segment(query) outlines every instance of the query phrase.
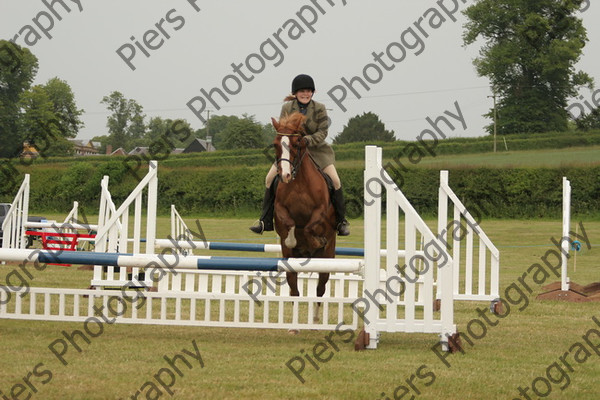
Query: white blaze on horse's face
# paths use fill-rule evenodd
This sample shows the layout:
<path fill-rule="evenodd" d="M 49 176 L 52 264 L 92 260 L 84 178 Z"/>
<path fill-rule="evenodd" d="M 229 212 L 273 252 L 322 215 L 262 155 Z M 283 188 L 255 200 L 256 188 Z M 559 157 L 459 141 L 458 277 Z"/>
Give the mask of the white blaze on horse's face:
<path fill-rule="evenodd" d="M 288 136 L 283 136 L 281 143 L 282 153 L 280 161 L 281 174 L 281 178 L 284 183 L 289 183 L 291 180 L 291 171 L 290 148 L 290 140 Z"/>

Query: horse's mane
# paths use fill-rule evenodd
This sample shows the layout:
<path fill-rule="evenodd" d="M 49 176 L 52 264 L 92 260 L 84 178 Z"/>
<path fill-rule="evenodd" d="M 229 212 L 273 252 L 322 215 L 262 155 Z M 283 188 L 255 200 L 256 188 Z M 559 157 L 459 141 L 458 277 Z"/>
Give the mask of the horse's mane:
<path fill-rule="evenodd" d="M 296 112 L 285 116 L 280 119 L 279 124 L 278 131 L 283 132 L 304 133 L 304 126 L 303 124 L 306 118 L 304 115 L 298 112 Z"/>

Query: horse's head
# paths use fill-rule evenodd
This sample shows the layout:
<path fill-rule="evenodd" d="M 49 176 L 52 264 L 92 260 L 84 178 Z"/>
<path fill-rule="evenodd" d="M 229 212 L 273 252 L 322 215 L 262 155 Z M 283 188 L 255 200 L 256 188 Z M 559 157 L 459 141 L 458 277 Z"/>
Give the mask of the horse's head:
<path fill-rule="evenodd" d="M 275 151 L 277 162 L 278 172 L 283 182 L 288 183 L 294 178 L 299 168 L 303 155 L 301 154 L 306 154 L 306 146 L 305 141 L 301 139 L 305 135 L 304 128 L 304 124 L 305 116 L 300 113 L 293 113 L 281 119 L 279 122 L 272 118 L 272 123 L 278 133 L 274 141 Z"/>

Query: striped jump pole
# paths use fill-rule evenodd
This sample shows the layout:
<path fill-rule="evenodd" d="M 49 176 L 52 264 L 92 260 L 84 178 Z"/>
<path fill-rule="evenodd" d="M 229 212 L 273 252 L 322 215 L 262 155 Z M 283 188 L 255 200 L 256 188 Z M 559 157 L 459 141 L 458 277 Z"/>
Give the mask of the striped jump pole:
<path fill-rule="evenodd" d="M 192 241 L 165 239 L 155 239 L 155 246 L 158 248 L 172 248 L 198 250 L 211 250 L 253 252 L 281 252 L 281 245 L 277 244 L 236 243 L 228 242 Z M 364 257 L 364 248 L 340 247 L 336 247 L 335 255 L 344 256 Z M 405 250 L 398 250 L 398 257 L 405 257 Z M 387 249 L 380 249 L 381 256 L 387 256 Z M 423 251 L 416 251 L 416 255 L 425 256 Z"/>
<path fill-rule="evenodd" d="M 64 229 L 83 230 L 97 230 L 99 225 L 89 224 L 68 223 L 46 222 L 27 222 L 22 225 L 27 228 L 49 229 L 60 230 Z"/>
<path fill-rule="evenodd" d="M 94 265 L 105 265 L 119 267 L 127 267 L 173 269 L 224 270 L 255 271 L 310 272 L 325 272 L 362 273 L 364 263 L 362 259 L 299 258 L 256 258 L 234 257 L 198 256 L 183 256 L 175 254 L 134 254 L 112 253 L 82 252 L 67 252 L 59 250 L 19 249 L 0 249 L 0 261 L 19 262 L 29 262 Z"/>

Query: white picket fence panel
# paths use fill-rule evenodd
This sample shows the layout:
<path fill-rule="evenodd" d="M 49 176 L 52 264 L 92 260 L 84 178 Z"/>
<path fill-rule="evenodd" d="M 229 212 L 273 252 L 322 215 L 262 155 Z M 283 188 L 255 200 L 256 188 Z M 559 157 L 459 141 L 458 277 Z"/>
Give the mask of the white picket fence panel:
<path fill-rule="evenodd" d="M 191 231 L 185 222 L 176 209 L 175 205 L 171 205 L 171 239 L 174 241 L 182 241 L 193 242 L 194 237 Z M 178 247 L 175 251 L 179 254 L 184 255 L 193 255 L 193 248 L 185 248 Z"/>
<path fill-rule="evenodd" d="M 437 333 L 447 351 L 447 338 L 457 332 L 454 317 L 452 259 L 441 242 L 426 224 L 388 174 L 383 168 L 382 149 L 374 146 L 367 146 L 364 177 L 365 231 L 364 237 L 365 257 L 365 275 L 363 293 L 363 299 L 367 291 L 371 294 L 378 293 L 378 300 L 385 310 L 372 306 L 365 309 L 365 330 L 369 335 L 369 343 L 366 348 L 377 348 L 380 332 L 412 332 Z M 381 239 L 385 234 L 387 254 L 385 265 L 387 280 L 385 290 L 380 289 Z M 401 224 L 399 210 L 404 214 L 404 237 L 403 246 L 406 252 L 403 264 L 399 263 L 398 250 Z M 434 284 L 436 280 L 441 306 L 439 313 L 434 313 Z M 386 224 L 384 228 L 381 223 L 382 196 L 386 196 Z M 422 237 L 424 241 L 425 256 L 417 255 L 417 244 Z M 423 301 L 419 304 L 419 290 L 423 290 Z M 426 266 L 422 271 L 417 268 L 418 264 Z M 419 278 L 423 278 L 420 289 Z M 430 257 L 426 257 L 430 248 Z"/>
<path fill-rule="evenodd" d="M 440 171 L 440 180 L 438 214 L 438 237 L 446 244 L 446 248 L 451 252 L 453 260 L 452 268 L 454 273 L 454 300 L 491 301 L 499 298 L 499 285 L 500 255 L 499 251 L 453 191 L 448 184 L 448 171 Z M 448 219 L 448 203 L 452 206 L 453 217 Z"/>
<path fill-rule="evenodd" d="M 149 170 L 147 174 L 125 200 L 121 206 L 117 209 L 108 188 L 109 177 L 105 175 L 101 183 L 101 197 L 99 213 L 98 229 L 95 240 L 95 252 L 101 253 L 108 252 L 115 252 L 140 254 L 143 241 L 141 234 L 144 221 L 146 225 L 145 254 L 154 254 L 156 227 L 157 187 L 158 183 L 157 171 L 158 167 L 156 161 L 150 161 Z M 114 287 L 120 287 L 131 282 L 133 286 L 152 286 L 151 277 L 146 275 L 143 267 L 126 268 L 110 266 L 95 265 L 91 286 L 99 288 Z M 133 203 L 133 238 L 129 239 L 130 208 Z M 142 208 L 144 191 L 146 191 L 147 208 L 145 217 L 142 216 Z"/>
<path fill-rule="evenodd" d="M 218 295 L 207 293 L 175 293 L 138 292 L 139 296 L 128 290 L 126 295 L 121 291 L 110 290 L 45 288 L 31 287 L 29 293 L 22 297 L 19 293 L 12 293 L 9 299 L 6 290 L 0 290 L 0 317 L 6 319 L 77 322 L 112 320 L 117 323 L 242 328 L 307 329 L 332 330 L 339 329 L 357 329 L 359 320 L 358 315 L 352 311 L 352 299 L 259 295 L 254 299 L 245 294 L 224 294 Z M 94 306 L 103 311 L 103 316 L 94 310 Z"/>

